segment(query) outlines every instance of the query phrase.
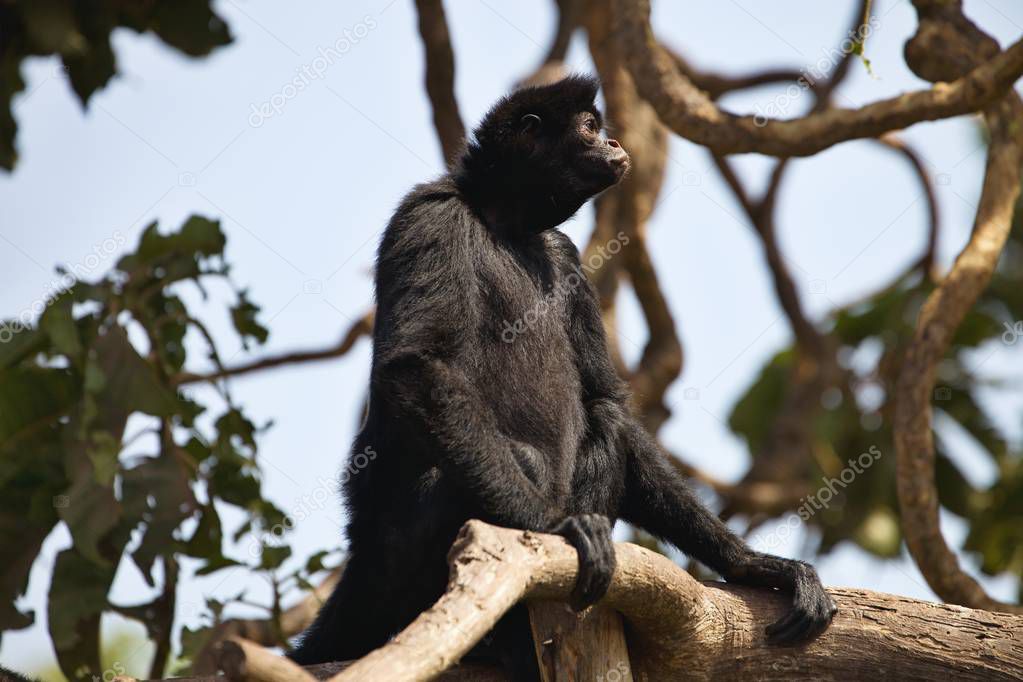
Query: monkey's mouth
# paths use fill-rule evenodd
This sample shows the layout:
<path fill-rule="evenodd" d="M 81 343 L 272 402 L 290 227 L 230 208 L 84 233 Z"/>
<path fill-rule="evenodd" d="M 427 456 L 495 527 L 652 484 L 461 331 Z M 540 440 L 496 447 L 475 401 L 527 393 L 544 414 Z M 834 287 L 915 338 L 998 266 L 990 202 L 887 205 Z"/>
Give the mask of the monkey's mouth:
<path fill-rule="evenodd" d="M 631 168 L 631 164 L 629 156 L 623 153 L 622 155 L 611 160 L 610 164 L 613 170 L 615 177 L 615 183 L 620 182 L 625 176 Z"/>

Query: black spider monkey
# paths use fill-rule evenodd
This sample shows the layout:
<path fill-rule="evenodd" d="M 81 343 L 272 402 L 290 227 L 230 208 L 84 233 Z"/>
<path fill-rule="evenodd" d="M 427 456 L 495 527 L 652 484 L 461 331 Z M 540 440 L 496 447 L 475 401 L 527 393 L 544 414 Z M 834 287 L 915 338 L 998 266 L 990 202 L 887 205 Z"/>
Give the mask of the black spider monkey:
<path fill-rule="evenodd" d="M 291 656 L 301 665 L 356 658 L 385 643 L 444 593 L 447 575 L 445 556 L 462 525 L 472 517 L 503 526 L 562 534 L 577 550 L 580 570 L 570 603 L 581 610 L 604 596 L 616 567 L 610 530 L 618 517 L 637 525 L 709 566 L 730 582 L 778 588 L 792 593 L 793 609 L 765 630 L 770 642 L 792 644 L 824 631 L 837 609 L 810 565 L 752 551 L 694 497 L 683 479 L 630 411 L 627 393 L 610 360 L 596 293 L 583 275 L 577 248 L 557 228 L 590 198 L 619 182 L 630 162 L 618 141 L 603 136 L 601 116 L 594 103 L 598 82 L 575 75 L 552 85 L 520 89 L 498 102 L 485 117 L 450 174 L 416 187 L 401 203 L 382 237 L 375 270 L 377 307 L 368 412 L 352 452 L 367 454 L 345 485 L 351 553 L 342 580 Z M 536 671 L 525 611 L 521 605 L 510 612 L 473 654 L 502 660 L 518 678 Z"/>

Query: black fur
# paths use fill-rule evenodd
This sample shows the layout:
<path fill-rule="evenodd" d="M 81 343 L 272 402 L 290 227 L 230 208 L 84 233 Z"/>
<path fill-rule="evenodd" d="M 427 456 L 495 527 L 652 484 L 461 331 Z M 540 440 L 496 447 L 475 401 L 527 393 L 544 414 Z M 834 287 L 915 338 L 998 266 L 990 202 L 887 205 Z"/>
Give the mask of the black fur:
<path fill-rule="evenodd" d="M 597 82 L 575 76 L 554 85 L 520 90 L 500 101 L 485 117 L 457 168 L 439 180 L 416 187 L 401 203 L 381 240 L 376 271 L 377 310 L 368 414 L 353 451 L 375 453 L 346 483 L 351 555 L 341 582 L 291 656 L 301 664 L 358 658 L 384 643 L 442 595 L 447 575 L 445 556 L 463 522 L 474 517 L 503 526 L 560 533 L 577 549 L 581 568 L 571 604 L 579 610 L 601 599 L 615 570 L 610 528 L 618 517 L 642 527 L 713 568 L 729 581 L 776 587 L 793 593 L 794 609 L 768 633 L 781 644 L 816 635 L 826 627 L 836 609 L 810 565 L 752 552 L 700 503 L 629 410 L 626 390 L 610 362 L 596 294 L 581 272 L 577 249 L 557 228 L 589 198 L 617 182 L 626 170 L 628 158 L 618 144 L 600 135 L 600 117 L 594 106 Z M 501 658 L 519 676 L 536 671 L 524 609 L 514 608 L 474 654 Z"/>

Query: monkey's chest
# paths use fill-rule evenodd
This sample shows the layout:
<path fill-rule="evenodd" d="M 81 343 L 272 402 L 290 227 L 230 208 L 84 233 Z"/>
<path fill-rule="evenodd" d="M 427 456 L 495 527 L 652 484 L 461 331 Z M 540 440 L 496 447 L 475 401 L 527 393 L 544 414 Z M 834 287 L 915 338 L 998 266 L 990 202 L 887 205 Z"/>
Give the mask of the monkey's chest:
<path fill-rule="evenodd" d="M 574 351 L 570 341 L 566 293 L 558 282 L 543 287 L 524 279 L 492 287 L 488 293 L 491 310 L 500 311 L 494 318 L 485 322 L 478 339 L 481 350 L 477 367 L 478 384 L 492 406 L 502 431 L 511 437 L 530 444 L 551 456 L 557 455 L 565 465 L 571 465 L 585 426 L 585 413 L 581 398 L 581 385 Z"/>

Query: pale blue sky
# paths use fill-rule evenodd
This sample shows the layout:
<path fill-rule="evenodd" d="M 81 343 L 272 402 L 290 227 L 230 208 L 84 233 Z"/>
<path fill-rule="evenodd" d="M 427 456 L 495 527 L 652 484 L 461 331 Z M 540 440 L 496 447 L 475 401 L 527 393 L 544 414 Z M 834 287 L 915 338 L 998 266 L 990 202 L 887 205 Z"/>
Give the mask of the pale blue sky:
<path fill-rule="evenodd" d="M 155 219 L 167 230 L 195 212 L 223 220 L 234 276 L 263 308 L 272 336 L 260 354 L 330 345 L 371 303 L 370 269 L 377 239 L 396 203 L 411 186 L 443 171 L 422 82 L 423 63 L 412 4 L 408 0 L 284 3 L 239 0 L 216 3 L 237 39 L 206 60 L 188 61 L 149 36 L 119 31 L 113 40 L 122 73 L 82 112 L 52 59 L 31 59 L 23 69 L 29 87 L 16 101 L 21 160 L 14 174 L 0 176 L 0 258 L 4 264 L 0 300 L 1 316 L 15 316 L 45 294 L 57 263 L 82 264 L 95 245 L 119 232 L 133 245 L 145 225 Z M 660 433 L 667 444 L 716 476 L 735 480 L 748 467 L 748 453 L 723 422 L 763 362 L 791 338 L 751 230 L 702 149 L 676 137 L 671 143 L 667 181 L 650 229 L 651 248 L 686 349 L 685 371 L 668 396 L 676 416 Z M 867 140 L 839 145 L 810 159 L 795 161 L 778 206 L 780 239 L 805 305 L 816 320 L 834 306 L 870 292 L 919 255 L 926 230 L 926 211 L 917 180 L 902 160 Z M 347 453 L 368 374 L 369 346 L 364 340 L 343 360 L 271 372 L 233 381 L 234 394 L 257 419 L 276 421 L 261 442 L 267 493 L 286 512 L 306 511 L 292 539 L 300 559 L 340 539 L 341 507 L 325 490 Z M 720 1 L 678 2 L 655 2 L 655 27 L 663 39 L 706 69 L 739 73 L 774 66 L 810 67 L 843 39 L 855 3 Z M 514 83 L 539 63 L 555 21 L 549 1 L 448 0 L 447 7 L 457 58 L 456 87 L 462 112 L 470 125 Z M 904 135 L 947 182 L 937 188 L 944 224 L 940 263 L 949 264 L 969 233 L 986 155 L 973 120 L 962 118 L 914 127 Z M 906 0 L 874 2 L 880 25 L 866 43 L 875 78 L 857 64 L 837 95 L 839 106 L 857 106 L 925 85 L 904 66 L 901 47 L 915 28 L 915 14 Z M 844 545 L 817 563 L 825 583 L 934 598 L 910 560 L 879 563 Z M 22 605 L 37 608 L 37 626 L 4 636 L 0 662 L 26 669 L 51 656 L 43 607 L 53 556 L 70 541 L 62 528 L 47 541 Z M 348 50 L 274 115 L 253 126 L 252 108 L 270 100 L 324 49 L 347 35 L 354 37 Z M 178 604 L 185 622 L 193 624 L 204 594 L 225 596 L 250 583 L 254 599 L 266 597 L 266 586 L 237 570 L 182 585 Z M 1023 34 L 1023 6 L 1012 0 L 966 0 L 967 13 L 1005 46 Z M 230 340 L 226 290 L 215 290 L 213 302 L 201 306 L 233 363 L 247 358 Z M 1020 344 L 978 350 L 978 372 L 1003 376 L 1020 366 Z M 646 335 L 638 309 L 628 294 L 622 306 L 622 349 L 631 360 L 637 358 Z M 1021 394 L 1005 391 L 986 395 L 1013 438 L 1020 439 Z M 123 564 L 113 594 L 121 602 L 141 602 L 151 595 L 131 565 Z M 984 485 L 996 472 L 952 432 L 970 479 Z M 765 88 L 724 100 L 736 112 L 769 106 L 784 88 Z M 770 160 L 749 154 L 735 160 L 756 191 L 763 186 Z M 586 208 L 564 229 L 581 244 L 590 230 L 591 212 Z M 572 69 L 593 71 L 579 39 L 569 53 Z M 1014 598 L 1014 580 L 984 580 L 994 595 Z M 799 531 L 774 551 L 799 556 L 805 541 Z M 945 530 L 953 545 L 963 539 L 963 525 L 949 518 Z M 142 649 L 127 666 L 141 673 L 148 654 Z M 798 116 L 809 102 L 805 96 L 787 113 Z M 685 388 L 698 388 L 699 400 L 683 400 Z M 891 443 L 879 442 L 882 457 L 894 456 Z"/>

